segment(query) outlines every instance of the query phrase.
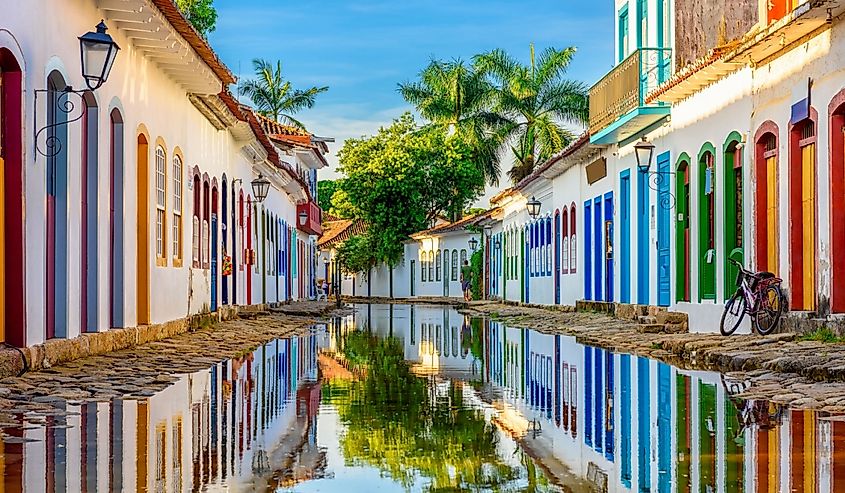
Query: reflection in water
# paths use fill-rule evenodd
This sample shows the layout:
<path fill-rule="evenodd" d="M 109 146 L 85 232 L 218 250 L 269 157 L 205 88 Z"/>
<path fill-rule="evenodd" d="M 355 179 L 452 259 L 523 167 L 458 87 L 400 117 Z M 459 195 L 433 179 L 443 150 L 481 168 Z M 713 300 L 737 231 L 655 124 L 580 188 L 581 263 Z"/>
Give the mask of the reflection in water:
<path fill-rule="evenodd" d="M 55 402 L 55 411 L 14 417 L 20 426 L 4 429 L 0 449 L 0 492 L 341 491 L 520 491 L 706 493 L 845 492 L 845 418 L 806 411 L 787 410 L 766 402 L 743 402 L 731 397 L 745 386 L 709 372 L 685 371 L 650 359 L 579 345 L 573 338 L 508 327 L 488 320 L 469 320 L 452 310 L 435 307 L 359 306 L 356 314 L 301 337 L 276 340 L 243 356 L 187 376 L 149 399 L 91 403 Z"/>

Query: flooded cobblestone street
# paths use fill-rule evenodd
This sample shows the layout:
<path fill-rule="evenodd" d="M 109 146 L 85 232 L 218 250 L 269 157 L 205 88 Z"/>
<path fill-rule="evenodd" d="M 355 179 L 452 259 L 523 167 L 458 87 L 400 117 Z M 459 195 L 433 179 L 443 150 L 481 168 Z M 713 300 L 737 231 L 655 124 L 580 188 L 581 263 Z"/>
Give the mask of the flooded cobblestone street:
<path fill-rule="evenodd" d="M 594 491 L 837 492 L 845 489 L 845 417 L 836 414 L 789 408 L 766 401 L 743 401 L 734 396 L 750 385 L 744 380 L 704 371 L 683 370 L 649 358 L 578 344 L 572 336 L 545 333 L 463 315 L 448 307 L 400 305 L 357 305 L 355 313 L 279 337 L 223 361 L 213 356 L 201 371 L 163 372 L 145 387 L 123 382 L 94 393 L 58 395 L 66 379 L 79 380 L 93 357 L 74 365 L 28 375 L 39 386 L 57 391 L 13 404 L 4 414 L 0 469 L 4 492 L 209 491 L 461 491 L 590 492 Z M 152 365 L 143 351 L 161 352 L 163 342 L 134 354 L 138 368 Z M 290 328 L 300 322 L 275 322 Z"/>

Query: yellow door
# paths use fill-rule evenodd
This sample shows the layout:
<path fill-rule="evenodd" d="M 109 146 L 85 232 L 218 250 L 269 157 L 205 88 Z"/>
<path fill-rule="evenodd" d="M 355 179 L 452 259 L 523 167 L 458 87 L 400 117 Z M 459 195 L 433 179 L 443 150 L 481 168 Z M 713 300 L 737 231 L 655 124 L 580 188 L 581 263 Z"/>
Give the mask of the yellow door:
<path fill-rule="evenodd" d="M 816 458 L 816 439 L 815 414 L 806 410 L 803 414 L 804 425 L 803 456 L 804 461 L 803 468 L 804 478 L 803 483 L 805 492 L 816 492 L 816 475 L 817 471 Z"/>
<path fill-rule="evenodd" d="M 815 144 L 810 144 L 802 147 L 802 206 L 803 228 L 803 298 L 802 309 L 807 310 L 813 310 L 815 297 L 815 172 L 814 168 Z"/>
<path fill-rule="evenodd" d="M 5 212 L 4 165 L 4 160 L 0 156 L 0 342 L 5 342 L 5 328 L 6 324 L 5 313 L 5 257 L 5 223 L 4 225 Z M 2 116 L 0 116 L 0 121 L 2 121 Z"/>
<path fill-rule="evenodd" d="M 768 430 L 767 434 L 768 438 L 768 452 L 766 460 L 768 461 L 768 491 L 765 493 L 779 493 L 780 489 L 780 438 L 779 428 Z M 770 408 L 773 405 L 769 404 Z"/>
<path fill-rule="evenodd" d="M 779 270 L 778 257 L 778 237 L 777 230 L 778 224 L 777 203 L 777 165 L 775 156 L 772 156 L 766 159 L 767 179 L 766 212 L 767 216 L 766 220 L 767 228 L 767 260 L 768 270 L 777 275 Z"/>

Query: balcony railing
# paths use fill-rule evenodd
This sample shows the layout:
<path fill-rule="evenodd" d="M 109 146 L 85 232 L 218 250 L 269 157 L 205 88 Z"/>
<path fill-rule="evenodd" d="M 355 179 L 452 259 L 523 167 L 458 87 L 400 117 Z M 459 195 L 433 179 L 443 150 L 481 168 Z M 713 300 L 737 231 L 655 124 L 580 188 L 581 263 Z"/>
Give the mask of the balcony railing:
<path fill-rule="evenodd" d="M 607 127 L 626 114 L 639 107 L 645 106 L 645 97 L 671 76 L 671 48 L 640 48 L 615 67 L 589 90 L 590 134 L 594 135 Z"/>

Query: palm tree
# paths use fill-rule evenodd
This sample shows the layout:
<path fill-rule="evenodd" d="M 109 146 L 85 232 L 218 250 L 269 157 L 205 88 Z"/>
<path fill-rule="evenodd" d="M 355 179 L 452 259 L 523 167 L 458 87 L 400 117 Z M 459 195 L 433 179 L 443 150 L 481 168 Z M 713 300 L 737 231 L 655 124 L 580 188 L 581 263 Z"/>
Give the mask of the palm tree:
<path fill-rule="evenodd" d="M 491 184 L 498 184 L 500 172 L 499 161 L 499 153 L 503 140 L 500 130 L 507 121 L 495 113 L 489 111 L 494 101 L 495 89 L 484 75 L 478 73 L 461 59 L 449 61 L 432 60 L 420 73 L 418 81 L 399 84 L 398 90 L 406 101 L 415 106 L 420 115 L 431 122 L 429 126 L 439 128 L 451 136 L 458 136 L 473 149 L 477 163 L 481 167 L 487 181 Z"/>
<path fill-rule="evenodd" d="M 583 83 L 563 78 L 576 50 L 573 46 L 562 50 L 547 48 L 535 59 L 534 46 L 530 46 L 530 65 L 523 65 L 502 50 L 495 50 L 474 57 L 475 71 L 489 77 L 496 85 L 496 96 L 493 110 L 506 121 L 501 129 L 515 157 L 515 165 L 507 174 L 515 184 L 574 140 L 573 132 L 563 125 L 584 126 L 588 120 L 588 105 L 587 88 Z"/>
<path fill-rule="evenodd" d="M 305 90 L 293 89 L 290 81 L 285 80 L 282 71 L 281 61 L 276 62 L 275 67 L 268 61 L 261 59 L 254 59 L 253 63 L 255 74 L 255 79 L 246 80 L 239 88 L 239 94 L 248 96 L 255 106 L 258 113 L 275 121 L 295 126 L 304 129 L 304 125 L 292 116 L 303 109 L 314 107 L 316 95 L 328 91 L 328 86 L 312 87 Z"/>

